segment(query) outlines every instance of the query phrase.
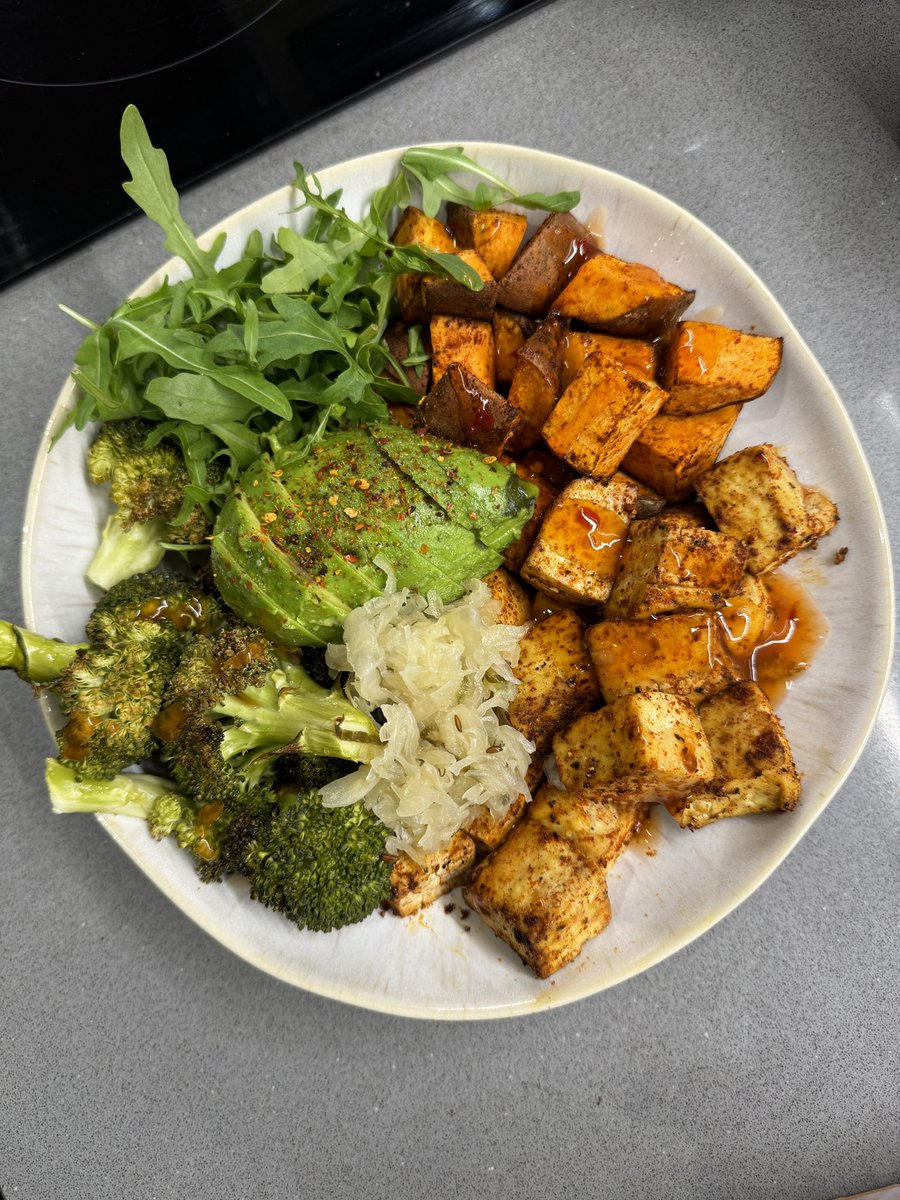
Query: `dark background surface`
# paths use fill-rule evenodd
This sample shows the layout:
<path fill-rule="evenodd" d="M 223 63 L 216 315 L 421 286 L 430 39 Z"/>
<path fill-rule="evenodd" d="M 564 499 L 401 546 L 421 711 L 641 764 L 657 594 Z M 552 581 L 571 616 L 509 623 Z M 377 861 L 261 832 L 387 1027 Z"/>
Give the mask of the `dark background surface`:
<path fill-rule="evenodd" d="M 119 185 L 127 175 L 116 152 L 120 114 L 129 102 L 138 105 L 155 144 L 165 147 L 176 186 L 184 186 L 235 160 L 450 47 L 492 29 L 542 0 L 217 0 L 160 0 L 113 7 L 104 3 L 50 6 L 25 0 L 1 0 L 0 7 L 0 112 L 5 114 L 0 147 L 0 285 L 135 211 Z"/>

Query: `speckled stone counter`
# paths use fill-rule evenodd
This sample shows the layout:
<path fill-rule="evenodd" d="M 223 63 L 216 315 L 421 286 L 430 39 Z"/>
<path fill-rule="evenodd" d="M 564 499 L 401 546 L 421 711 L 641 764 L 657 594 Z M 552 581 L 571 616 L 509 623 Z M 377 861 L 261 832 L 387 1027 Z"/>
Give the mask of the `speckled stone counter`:
<path fill-rule="evenodd" d="M 232 956 L 172 906 L 91 820 L 52 818 L 40 778 L 50 743 L 40 713 L 14 678 L 3 678 L 0 966 L 0 1188 L 9 1200 L 218 1200 L 222 1197 L 542 1198 L 560 1196 L 821 1200 L 900 1180 L 900 949 L 896 905 L 900 883 L 900 692 L 896 668 L 881 715 L 853 774 L 802 843 L 751 899 L 687 949 L 627 983 L 570 1007 L 507 1021 L 461 1024 L 402 1020 L 347 1007 L 291 989 Z M 320 166 L 379 148 L 424 141 L 478 139 L 523 143 L 597 163 L 659 189 L 710 225 L 756 269 L 785 307 L 845 401 L 876 477 L 894 537 L 898 537 L 900 216 L 900 9 L 894 0 L 781 4 L 556 1 L 354 103 L 186 194 L 184 214 L 198 230 L 285 181 L 293 159 Z M 2 613 L 21 615 L 18 557 L 24 498 L 35 448 L 80 336 L 57 302 L 99 319 L 164 257 L 155 231 L 137 219 L 0 293 L 3 515 Z"/>

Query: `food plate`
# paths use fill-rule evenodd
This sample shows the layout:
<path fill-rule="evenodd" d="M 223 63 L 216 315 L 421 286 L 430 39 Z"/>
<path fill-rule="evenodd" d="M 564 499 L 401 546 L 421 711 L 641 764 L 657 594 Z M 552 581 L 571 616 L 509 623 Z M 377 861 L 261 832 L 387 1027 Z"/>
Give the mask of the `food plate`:
<path fill-rule="evenodd" d="M 603 233 L 604 247 L 622 258 L 647 262 L 667 278 L 697 292 L 689 313 L 785 339 L 783 367 L 769 393 L 745 407 L 724 452 L 767 440 L 782 448 L 803 483 L 819 486 L 838 503 L 842 519 L 834 533 L 790 564 L 831 627 L 825 646 L 778 707 L 805 784 L 800 806 L 792 813 L 723 821 L 691 835 L 667 818 L 653 822 L 651 840 L 629 848 L 610 872 L 613 924 L 549 982 L 534 979 L 512 952 L 452 895 L 413 919 L 374 914 L 362 924 L 329 934 L 299 932 L 280 916 L 251 901 L 240 881 L 211 886 L 198 883 L 189 857 L 171 843 L 152 842 L 141 820 L 99 817 L 106 830 L 170 899 L 209 933 L 246 960 L 292 985 L 354 1005 L 409 1016 L 458 1019 L 501 1017 L 542 1010 L 594 994 L 657 963 L 708 929 L 754 891 L 802 837 L 840 787 L 864 746 L 886 685 L 893 635 L 893 591 L 884 521 L 873 481 L 852 426 L 832 386 L 779 305 L 744 261 L 703 224 L 661 195 L 613 173 L 559 156 L 493 143 L 470 143 L 465 152 L 523 191 L 579 190 L 582 198 L 575 214 Z M 69 382 L 62 389 L 37 457 L 28 504 L 23 551 L 24 612 L 32 628 L 73 641 L 80 637 L 95 596 L 83 577 L 105 517 L 106 496 L 85 479 L 84 456 L 88 435 L 69 431 L 51 449 L 50 437 L 74 399 Z M 362 157 L 319 172 L 325 194 L 343 187 L 343 204 L 352 216 L 392 176 L 402 150 Z M 220 223 L 229 236 L 221 264 L 233 259 L 254 227 L 268 234 L 294 220 L 295 192 L 284 187 Z M 173 259 L 139 288 L 137 295 L 185 272 Z M 846 561 L 837 565 L 834 552 L 848 546 Z"/>

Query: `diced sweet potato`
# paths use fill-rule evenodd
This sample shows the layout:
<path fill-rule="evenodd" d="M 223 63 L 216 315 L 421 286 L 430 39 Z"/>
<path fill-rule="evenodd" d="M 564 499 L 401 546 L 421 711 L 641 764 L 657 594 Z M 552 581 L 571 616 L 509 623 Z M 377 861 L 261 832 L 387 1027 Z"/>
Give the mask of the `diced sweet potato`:
<path fill-rule="evenodd" d="M 427 906 L 457 886 L 468 871 L 475 859 L 476 851 L 475 842 L 465 833 L 461 831 L 455 834 L 444 851 L 427 856 L 425 863 L 420 865 L 406 854 L 401 854 L 394 865 L 391 877 L 391 891 L 388 900 L 389 907 L 399 916 L 407 916 Z"/>
<path fill-rule="evenodd" d="M 828 532 L 838 520 L 837 508 L 820 492 L 802 485 L 791 467 L 771 444 L 762 444 L 741 450 L 711 467 L 694 481 L 697 492 L 720 528 L 743 541 L 748 549 L 747 569 L 755 575 L 769 572 Z"/>
<path fill-rule="evenodd" d="M 480 380 L 470 371 L 459 363 L 451 363 L 443 373 L 438 383 L 419 404 L 418 413 L 427 430 L 434 435 L 477 448 L 489 455 L 497 456 L 501 454 L 521 419 L 519 411 L 502 396 Z"/>
<path fill-rule="evenodd" d="M 495 358 L 495 372 L 496 386 L 500 388 L 508 388 L 512 380 L 516 364 L 518 352 L 534 331 L 535 323 L 531 318 L 495 307 L 492 318 Z"/>
<path fill-rule="evenodd" d="M 611 593 L 604 609 L 605 618 L 645 617 L 683 609 L 715 609 L 743 575 L 747 556 L 745 547 L 739 540 L 723 533 L 685 524 L 680 525 L 651 518 L 633 522 Z"/>
<path fill-rule="evenodd" d="M 574 377 L 586 358 L 592 353 L 600 352 L 621 363 L 640 376 L 652 380 L 656 378 L 657 350 L 653 342 L 632 338 L 618 337 L 589 330 L 567 330 L 562 339 L 561 389 L 565 389 Z"/>
<path fill-rule="evenodd" d="M 475 271 L 482 281 L 483 287 L 479 290 L 474 290 L 462 283 L 435 275 L 420 275 L 421 284 L 421 306 L 426 314 L 447 314 L 482 319 L 490 319 L 495 303 L 497 286 L 493 276 L 483 259 L 472 249 L 457 250 L 457 256 Z"/>
<path fill-rule="evenodd" d="M 663 355 L 661 382 L 670 395 L 662 411 L 673 415 L 705 412 L 758 398 L 768 390 L 781 364 L 783 339 L 746 333 L 716 324 L 694 321 L 679 322 Z"/>
<path fill-rule="evenodd" d="M 447 207 L 448 225 L 459 247 L 474 249 L 486 263 L 495 278 L 500 278 L 508 270 L 514 259 L 527 229 L 527 216 L 499 209 L 476 211 L 462 204 L 449 203 Z"/>
<path fill-rule="evenodd" d="M 554 737 L 553 743 L 559 775 L 567 792 L 605 802 L 656 803 L 674 799 L 713 776 L 714 765 L 707 739 L 694 706 L 682 697 L 653 691 L 623 697 L 579 718 Z"/>
<path fill-rule="evenodd" d="M 591 604 L 603 602 L 610 592 L 636 503 L 636 491 L 629 482 L 612 482 L 605 484 L 595 479 L 579 478 L 568 485 L 550 507 L 521 571 L 526 581 L 546 593 L 577 604 Z"/>
<path fill-rule="evenodd" d="M 533 624 L 520 642 L 519 659 L 514 671 L 520 686 L 508 709 L 510 723 L 535 744 L 537 757 L 549 752 L 553 735 L 578 715 L 595 707 L 599 702 L 599 692 L 584 638 L 584 622 L 570 609 L 563 609 Z"/>
<path fill-rule="evenodd" d="M 452 236 L 445 226 L 435 218 L 429 217 L 415 206 L 408 206 L 403 212 L 391 240 L 397 245 L 418 245 L 441 253 L 456 253 L 456 247 Z M 423 302 L 422 283 L 425 276 L 415 273 L 408 273 L 397 276 L 395 288 L 398 305 L 402 319 L 409 324 L 422 323 L 428 316 Z"/>
<path fill-rule="evenodd" d="M 551 413 L 543 428 L 543 436 L 553 452 L 583 474 L 607 479 L 619 468 L 632 444 L 665 401 L 666 393 L 654 383 L 638 376 L 614 360 L 595 352 L 587 358 Z M 639 474 L 629 468 L 631 474 Z"/>
<path fill-rule="evenodd" d="M 719 818 L 793 809 L 799 799 L 801 784 L 783 728 L 762 689 L 753 681 L 739 681 L 699 706 L 698 714 L 711 749 L 714 765 L 714 776 L 685 796 L 668 803 L 669 810 L 682 827 L 699 828 Z"/>
<path fill-rule="evenodd" d="M 543 321 L 519 350 L 509 393 L 509 401 L 522 415 L 509 443 L 509 450 L 514 453 L 532 446 L 540 439 L 543 425 L 559 398 L 560 392 L 560 350 L 562 327 L 560 319 L 552 315 Z"/>
<path fill-rule="evenodd" d="M 462 317 L 437 315 L 430 319 L 429 328 L 432 347 L 432 386 L 436 386 L 451 363 L 459 363 L 472 373 L 478 380 L 490 387 L 494 388 L 494 349 L 491 322 Z"/>
<path fill-rule="evenodd" d="M 698 703 L 726 687 L 737 678 L 737 668 L 723 648 L 719 624 L 715 612 L 679 612 L 645 619 L 605 620 L 588 629 L 586 639 L 601 693 L 607 703 L 632 693 L 668 692 Z"/>
<path fill-rule="evenodd" d="M 665 280 L 654 269 L 641 263 L 628 262 L 602 252 L 587 259 L 552 304 L 553 310 L 608 333 L 634 337 L 656 337 L 663 333 L 675 323 L 694 298 L 694 293 Z"/>
<path fill-rule="evenodd" d="M 531 597 L 518 578 L 502 567 L 498 567 L 483 578 L 490 590 L 493 598 L 498 603 L 497 623 L 513 625 L 522 625 L 528 622 L 531 616 Z"/>
<path fill-rule="evenodd" d="M 622 469 L 649 486 L 668 501 L 675 502 L 685 499 L 694 493 L 694 480 L 715 462 L 740 412 L 741 405 L 733 405 L 709 413 L 679 417 L 660 413 L 644 426 L 628 449 L 622 461 Z"/>
<path fill-rule="evenodd" d="M 583 261 L 597 251 L 592 235 L 584 225 L 569 213 L 555 213 L 548 216 L 534 235 L 524 246 L 509 269 L 498 281 L 497 303 L 506 308 L 531 316 L 543 316 L 549 311 L 552 302 Z"/>
<path fill-rule="evenodd" d="M 407 366 L 403 364 L 410 356 L 410 328 L 401 322 L 392 322 L 385 331 L 384 338 L 385 345 L 402 369 L 403 375 L 401 379 L 391 367 L 387 367 L 383 373 L 388 378 L 408 385 L 420 395 L 424 396 L 428 391 L 430 380 L 430 366 L 428 361 Z"/>

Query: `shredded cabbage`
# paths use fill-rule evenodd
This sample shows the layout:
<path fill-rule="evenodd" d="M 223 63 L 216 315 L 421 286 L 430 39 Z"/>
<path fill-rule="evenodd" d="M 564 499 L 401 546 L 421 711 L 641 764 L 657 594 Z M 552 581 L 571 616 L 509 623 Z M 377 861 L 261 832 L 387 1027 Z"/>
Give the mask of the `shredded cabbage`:
<path fill-rule="evenodd" d="M 390 573 L 385 593 L 349 613 L 344 625 L 344 644 L 329 646 L 326 655 L 329 667 L 348 674 L 347 694 L 369 714 L 380 709 L 383 753 L 354 772 L 323 787 L 324 804 L 335 807 L 362 801 L 393 831 L 386 850 L 393 854 L 405 852 L 421 864 L 427 855 L 444 849 L 454 834 L 486 810 L 499 819 L 519 794 L 529 795 L 525 777 L 534 745 L 506 721 L 506 712 L 518 686 L 513 670 L 518 660 L 520 640 L 526 628 L 495 623 L 498 607 L 485 583 L 473 579 L 462 599 L 445 605 L 433 591 L 426 596 L 397 588 Z"/>

